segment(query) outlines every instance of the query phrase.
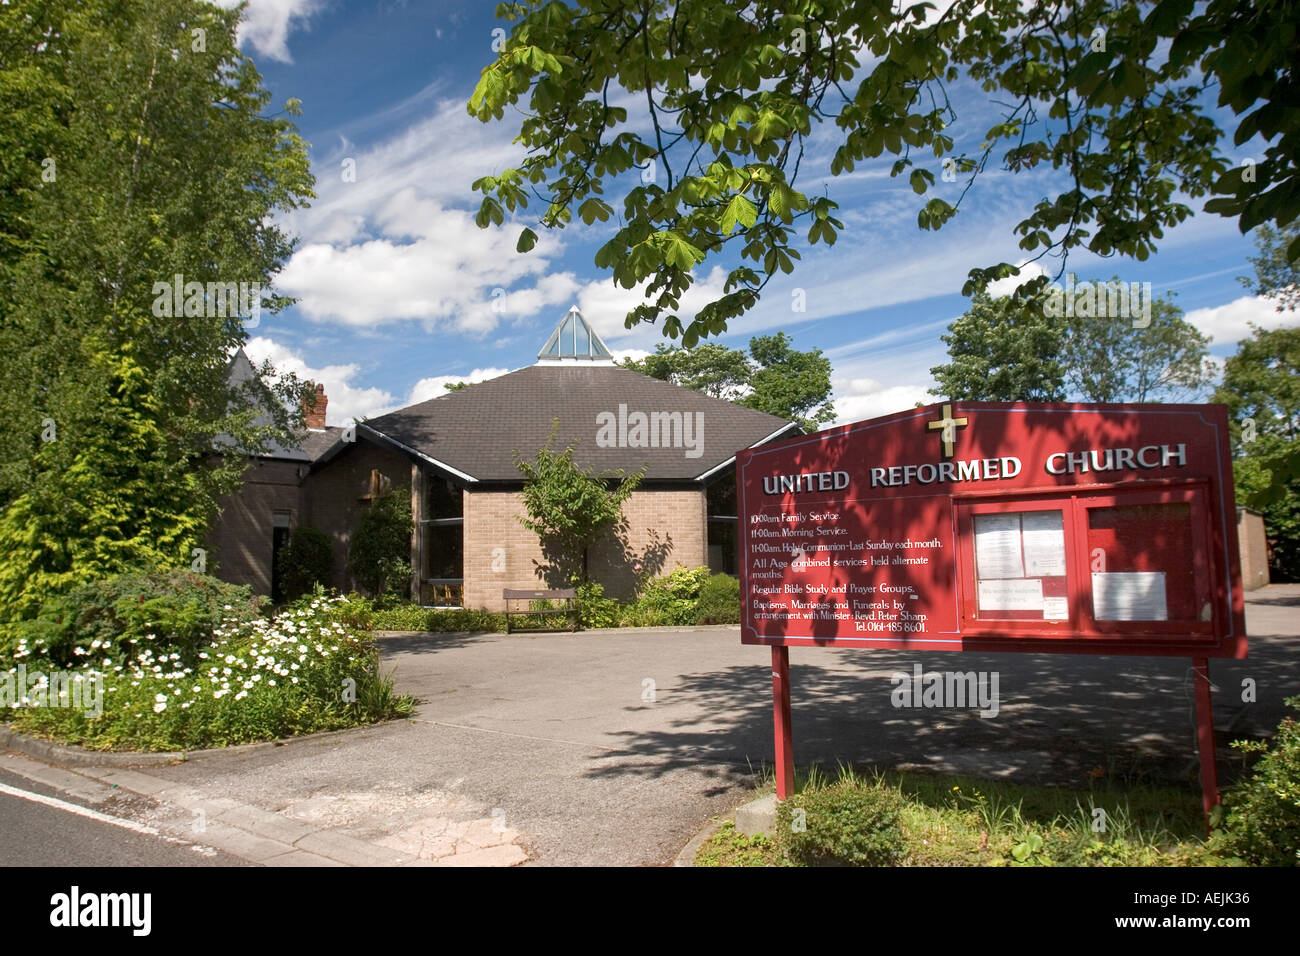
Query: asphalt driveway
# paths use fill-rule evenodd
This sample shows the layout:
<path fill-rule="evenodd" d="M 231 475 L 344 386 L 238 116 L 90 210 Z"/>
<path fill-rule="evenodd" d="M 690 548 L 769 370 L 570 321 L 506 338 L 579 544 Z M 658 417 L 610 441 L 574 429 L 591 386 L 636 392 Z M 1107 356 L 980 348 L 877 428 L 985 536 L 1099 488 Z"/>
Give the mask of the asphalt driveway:
<path fill-rule="evenodd" d="M 735 627 L 523 635 L 414 635 L 383 638 L 385 668 L 393 668 L 398 689 L 421 699 L 415 719 L 242 755 L 228 754 L 150 770 L 150 774 L 298 819 L 313 819 L 370 842 L 390 842 L 432 813 L 491 821 L 518 833 L 518 842 L 539 865 L 667 863 L 702 825 L 744 801 L 772 752 L 769 650 L 741 645 Z M 791 653 L 796 760 L 833 766 L 840 760 L 1082 785 L 1089 770 L 1195 781 L 1194 722 L 1188 661 L 1176 659 L 952 654 L 794 648 Z M 1247 610 L 1252 656 L 1244 662 L 1211 662 L 1217 726 L 1235 737 L 1266 733 L 1282 718 L 1282 698 L 1300 692 L 1300 586 L 1277 586 L 1253 594 Z M 918 664 L 927 670 L 997 671 L 1001 703 L 996 718 L 981 718 L 974 710 L 894 708 L 890 675 Z M 1255 681 L 1257 702 L 1241 701 L 1243 678 Z"/>

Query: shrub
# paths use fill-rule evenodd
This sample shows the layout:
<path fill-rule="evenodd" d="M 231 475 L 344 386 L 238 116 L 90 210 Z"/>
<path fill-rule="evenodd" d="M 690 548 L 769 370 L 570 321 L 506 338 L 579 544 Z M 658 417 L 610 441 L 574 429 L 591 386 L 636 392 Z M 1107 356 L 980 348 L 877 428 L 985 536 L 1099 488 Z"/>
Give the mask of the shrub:
<path fill-rule="evenodd" d="M 618 622 L 620 627 L 645 627 L 664 626 L 669 623 L 664 608 L 640 601 L 621 607 Z"/>
<path fill-rule="evenodd" d="M 278 556 L 278 571 L 285 601 L 291 601 L 313 590 L 316 585 L 328 586 L 332 576 L 333 552 L 331 539 L 324 533 L 310 526 L 299 526 L 293 530 L 289 540 Z"/>
<path fill-rule="evenodd" d="M 603 586 L 595 582 L 584 582 L 577 587 L 578 603 L 582 628 L 598 628 L 613 627 L 619 622 L 620 612 L 619 602 L 615 599 L 605 597 Z"/>
<path fill-rule="evenodd" d="M 120 652 L 151 647 L 159 656 L 177 652 L 188 665 L 194 663 L 199 645 L 208 641 L 214 629 L 224 620 L 246 622 L 259 618 L 266 599 L 252 594 L 251 589 L 184 569 L 124 574 L 83 584 L 46 602 L 36 620 L 19 623 L 6 628 L 3 641 L 5 656 L 11 659 L 20 648 L 40 655 L 59 667 L 80 667 L 90 655 L 115 656 Z"/>
<path fill-rule="evenodd" d="M 1280 723 L 1271 748 L 1263 742 L 1234 742 L 1233 746 L 1244 751 L 1264 753 L 1253 768 L 1251 776 L 1225 795 L 1223 825 L 1210 841 L 1219 851 L 1239 858 L 1252 865 L 1277 866 L 1300 866 L 1300 723 L 1288 715 Z M 1286 699 L 1287 706 L 1300 710 L 1300 695 Z"/>
<path fill-rule="evenodd" d="M 852 779 L 843 779 L 827 787 L 804 791 L 778 803 L 777 842 L 784 856 L 792 863 L 816 866 L 834 865 L 889 866 L 901 861 L 905 853 L 901 816 L 905 801 L 900 791 L 884 785 L 868 785 Z M 800 809 L 804 811 L 801 822 L 794 813 Z"/>
<path fill-rule="evenodd" d="M 705 565 L 691 569 L 680 567 L 676 568 L 665 577 L 652 581 L 652 585 L 658 585 L 675 599 L 690 600 L 696 599 L 700 593 L 701 589 L 710 576 L 710 571 Z"/>
<path fill-rule="evenodd" d="M 333 620 L 350 627 L 367 630 L 371 629 L 375 610 L 373 602 L 364 596 L 356 593 L 352 593 L 330 603 L 330 615 Z M 317 588 L 313 596 L 319 598 L 324 596 L 323 591 Z"/>
<path fill-rule="evenodd" d="M 400 489 L 377 497 L 363 514 L 353 535 L 349 550 L 349 567 L 358 584 L 381 605 L 409 598 L 411 537 L 413 528 L 409 496 L 405 490 Z"/>
<path fill-rule="evenodd" d="M 409 604 L 398 604 L 374 610 L 370 617 L 369 628 L 373 630 L 418 631 L 431 630 L 432 616 L 435 612 L 417 605 Z"/>
<path fill-rule="evenodd" d="M 695 624 L 735 624 L 740 622 L 740 586 L 737 578 L 724 574 L 715 574 L 707 578 L 701 587 L 697 601 L 695 619 Z"/>
<path fill-rule="evenodd" d="M 368 626 L 371 630 L 398 630 L 444 632 L 495 632 L 504 630 L 504 616 L 479 609 L 455 608 L 426 608 L 412 604 L 402 604 L 371 611 Z"/>
<path fill-rule="evenodd" d="M 378 673 L 378 652 L 371 637 L 353 632 L 331 618 L 327 600 L 303 601 L 271 619 L 233 620 L 214 629 L 191 665 L 151 646 L 132 647 L 81 663 L 76 674 L 103 687 L 100 713 L 70 706 L 46 706 L 39 698 L 9 710 L 8 717 L 18 729 L 98 749 L 185 750 L 250 742 L 360 725 L 410 713 L 414 701 L 394 694 L 390 678 Z M 31 671 L 48 669 L 48 662 L 39 651 L 21 659 Z"/>
<path fill-rule="evenodd" d="M 696 603 L 702 587 L 711 574 L 706 566 L 692 569 L 677 568 L 667 576 L 651 580 L 646 584 L 642 595 L 624 611 L 621 622 L 627 626 L 682 626 L 695 624 L 697 611 Z"/>

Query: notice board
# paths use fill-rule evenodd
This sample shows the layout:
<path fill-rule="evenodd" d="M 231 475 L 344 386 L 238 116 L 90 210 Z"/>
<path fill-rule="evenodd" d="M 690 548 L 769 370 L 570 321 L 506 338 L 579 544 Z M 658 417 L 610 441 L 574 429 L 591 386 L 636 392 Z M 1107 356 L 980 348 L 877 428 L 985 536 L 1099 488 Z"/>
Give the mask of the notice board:
<path fill-rule="evenodd" d="M 950 402 L 822 431 L 740 452 L 736 468 L 743 642 L 756 644 L 1231 657 L 1245 657 L 1246 647 L 1226 408 L 1216 405 L 1131 405 Z"/>

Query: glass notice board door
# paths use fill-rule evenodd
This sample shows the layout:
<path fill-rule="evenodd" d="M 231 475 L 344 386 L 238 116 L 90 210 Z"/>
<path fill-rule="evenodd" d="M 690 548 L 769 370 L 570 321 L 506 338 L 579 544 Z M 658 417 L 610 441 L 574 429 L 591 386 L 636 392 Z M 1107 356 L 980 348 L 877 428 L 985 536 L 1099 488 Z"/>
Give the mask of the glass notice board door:
<path fill-rule="evenodd" d="M 1214 619 L 1203 496 L 1199 489 L 1172 489 L 1163 491 L 1082 499 L 1076 521 L 1086 554 L 1090 599 L 1082 609 L 1084 618 L 1099 630 L 1121 633 L 1136 627 L 1185 633 L 1209 632 Z"/>
<path fill-rule="evenodd" d="M 963 632 L 992 628 L 1006 632 L 1056 630 L 1069 631 L 1078 585 L 1072 580 L 1074 533 L 1070 501 L 1023 499 L 973 502 L 959 507 L 959 535 L 961 539 L 963 577 L 962 596 Z"/>
<path fill-rule="evenodd" d="M 1045 496 L 972 500 L 959 503 L 958 516 L 962 574 L 962 629 L 968 633 L 1115 638 L 1128 633 L 1182 637 L 1213 634 L 1213 610 L 1204 491 L 1195 485 L 1142 490 L 1114 489 L 1079 492 L 1067 498 Z"/>
<path fill-rule="evenodd" d="M 975 555 L 977 616 L 981 620 L 1030 620 L 1069 621 L 1069 609 L 1064 514 L 1059 508 L 978 514 L 973 517 Z"/>

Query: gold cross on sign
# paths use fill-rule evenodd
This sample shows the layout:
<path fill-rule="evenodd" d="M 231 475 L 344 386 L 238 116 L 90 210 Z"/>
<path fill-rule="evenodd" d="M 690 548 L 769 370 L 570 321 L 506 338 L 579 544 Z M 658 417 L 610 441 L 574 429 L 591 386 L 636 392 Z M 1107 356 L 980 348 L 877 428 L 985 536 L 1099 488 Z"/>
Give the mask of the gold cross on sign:
<path fill-rule="evenodd" d="M 956 437 L 954 429 L 967 427 L 968 421 L 967 417 L 953 418 L 951 404 L 944 404 L 942 408 L 942 419 L 935 421 L 927 422 L 927 431 L 942 431 L 943 454 L 944 458 L 952 458 L 954 453 L 953 449 Z"/>

